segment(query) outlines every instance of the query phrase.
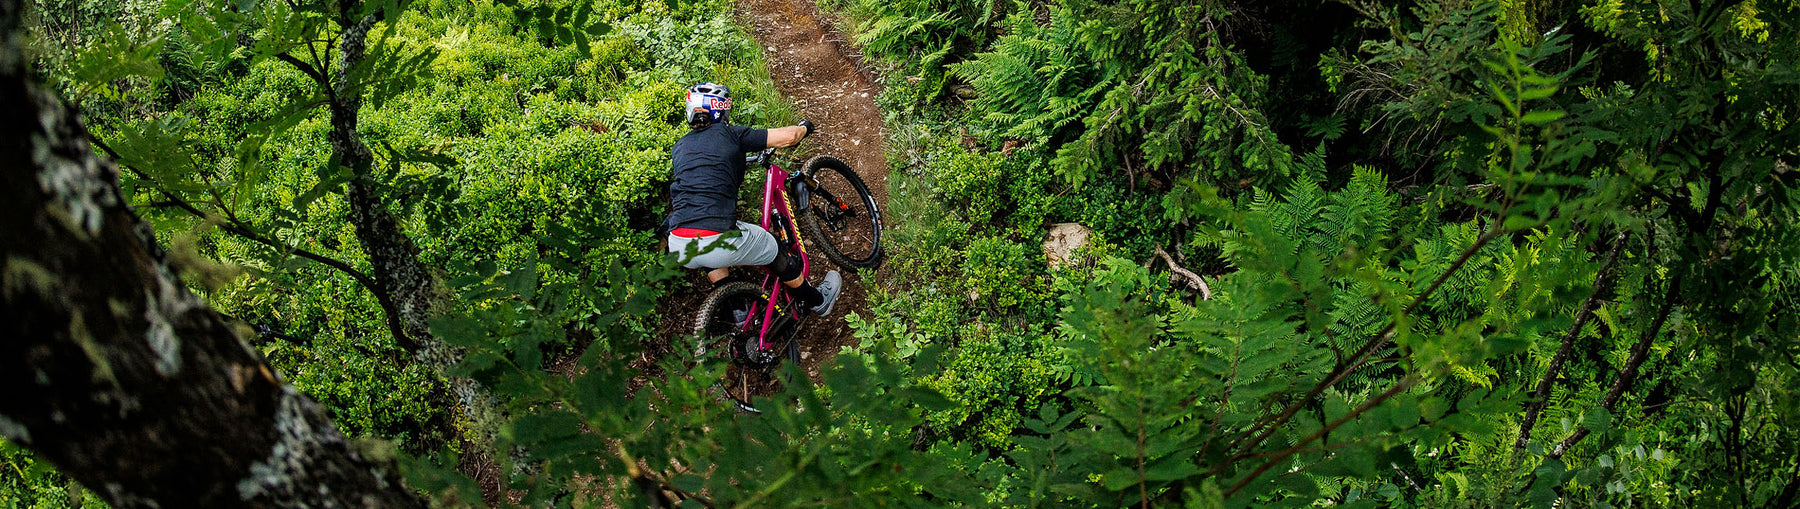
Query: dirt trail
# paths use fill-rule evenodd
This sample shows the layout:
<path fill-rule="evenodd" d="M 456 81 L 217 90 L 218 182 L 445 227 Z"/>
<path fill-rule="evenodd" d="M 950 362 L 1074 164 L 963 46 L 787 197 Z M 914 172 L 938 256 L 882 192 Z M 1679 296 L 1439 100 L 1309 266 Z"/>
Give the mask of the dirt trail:
<path fill-rule="evenodd" d="M 817 10 L 813 0 L 739 0 L 738 9 L 740 21 L 751 28 L 778 89 L 795 104 L 802 117 L 821 126 L 810 143 L 812 153 L 838 157 L 851 165 L 869 186 L 880 207 L 887 209 L 887 164 L 883 148 L 884 132 L 882 115 L 874 101 L 879 86 L 859 65 L 860 55 Z M 816 380 L 819 366 L 833 358 L 842 346 L 856 342 L 843 318 L 845 314 L 855 312 L 867 318 L 865 284 L 874 284 L 874 275 L 866 270 L 854 275 L 846 274 L 847 287 L 831 316 L 811 320 L 802 338 L 803 364 Z M 823 255 L 813 256 L 816 263 L 832 264 Z"/>
<path fill-rule="evenodd" d="M 751 29 L 779 91 L 794 103 L 803 118 L 815 122 L 820 128 L 803 146 L 810 154 L 835 156 L 850 164 L 869 186 L 878 203 L 885 211 L 888 201 L 883 119 L 874 101 L 880 86 L 860 65 L 860 54 L 818 11 L 812 0 L 740 0 L 736 8 L 739 22 Z M 830 316 L 808 320 L 800 340 L 803 368 L 816 382 L 821 366 L 830 361 L 843 346 L 856 343 L 843 317 L 852 312 L 867 317 L 865 285 L 874 284 L 874 274 L 865 270 L 853 275 L 833 265 L 823 254 L 813 254 L 815 280 L 829 268 L 845 272 L 846 288 Z M 692 319 L 711 286 L 698 271 L 692 271 L 687 281 L 664 300 L 665 318 L 659 328 L 668 337 L 678 337 L 692 331 Z M 652 346 L 638 367 L 654 370 L 654 357 L 668 353 L 667 344 Z M 799 170 L 797 162 L 787 170 Z"/>

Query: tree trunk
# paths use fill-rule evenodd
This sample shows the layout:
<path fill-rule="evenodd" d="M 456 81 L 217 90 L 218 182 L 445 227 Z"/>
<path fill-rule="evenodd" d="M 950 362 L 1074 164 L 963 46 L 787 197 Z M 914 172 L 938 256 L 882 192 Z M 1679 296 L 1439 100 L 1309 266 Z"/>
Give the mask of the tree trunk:
<path fill-rule="evenodd" d="M 353 170 L 357 176 L 347 185 L 346 197 L 351 209 L 350 217 L 360 244 L 371 265 L 377 293 L 388 296 L 395 308 L 386 311 L 397 314 L 407 337 L 398 339 L 408 346 L 415 359 L 442 374 L 461 359 L 461 352 L 437 339 L 429 330 L 430 320 L 444 313 L 450 297 L 434 270 L 419 261 L 417 244 L 401 229 L 398 219 L 388 208 L 376 190 L 372 153 L 357 133 L 363 88 L 352 80 L 352 72 L 365 56 L 367 34 L 387 13 L 380 10 L 353 21 L 349 16 L 357 10 L 353 1 L 344 1 L 339 5 L 340 23 L 344 25 L 335 75 L 331 77 L 331 131 L 329 141 L 341 164 Z M 486 448 L 498 426 L 495 403 L 486 389 L 472 379 L 447 376 L 451 393 L 476 434 L 467 438 Z"/>
<path fill-rule="evenodd" d="M 0 435 L 37 453 L 117 507 L 247 506 L 252 507 L 417 507 L 422 503 L 399 484 L 392 463 L 364 456 L 339 432 L 317 404 L 288 385 L 241 340 L 237 329 L 186 289 L 153 239 L 153 230 L 129 209 L 118 187 L 116 168 L 93 153 L 86 131 L 64 103 L 28 79 L 16 32 L 21 8 L 19 0 L 0 0 L 0 149 L 0 295 Z"/>

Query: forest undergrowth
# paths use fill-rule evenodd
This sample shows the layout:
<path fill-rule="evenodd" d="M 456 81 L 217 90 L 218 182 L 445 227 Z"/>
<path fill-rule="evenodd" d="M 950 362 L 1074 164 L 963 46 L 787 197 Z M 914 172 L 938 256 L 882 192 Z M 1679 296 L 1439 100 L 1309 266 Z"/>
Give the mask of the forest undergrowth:
<path fill-rule="evenodd" d="M 37 75 L 82 112 L 104 154 L 122 166 L 119 185 L 196 294 L 243 327 L 242 338 L 372 455 L 397 461 L 408 493 L 442 505 L 608 506 L 1199 507 L 1788 507 L 1800 502 L 1800 324 L 1794 312 L 1799 274 L 1800 4 L 1791 1 L 1481 0 L 1258 2 L 899 0 L 744 1 L 736 17 L 711 3 L 562 1 L 277 3 L 141 0 L 124 4 L 36 0 L 27 22 Z M 702 79 L 733 85 L 743 124 L 780 125 L 817 117 L 828 134 L 807 152 L 850 154 L 865 177 L 880 176 L 891 256 L 836 326 L 817 330 L 802 379 L 759 398 L 760 416 L 740 415 L 708 391 L 725 368 L 687 358 L 668 321 L 706 289 L 655 251 L 682 89 Z M 95 473 L 37 459 L 10 423 L 1 454 L 0 504 L 54 507 L 122 500 L 117 492 L 80 488 Z M 394 276 L 406 258 L 433 270 L 422 280 Z M 1081 246 L 1065 253 L 1045 246 L 1052 232 Z M 338 44 L 367 35 L 366 56 Z"/>

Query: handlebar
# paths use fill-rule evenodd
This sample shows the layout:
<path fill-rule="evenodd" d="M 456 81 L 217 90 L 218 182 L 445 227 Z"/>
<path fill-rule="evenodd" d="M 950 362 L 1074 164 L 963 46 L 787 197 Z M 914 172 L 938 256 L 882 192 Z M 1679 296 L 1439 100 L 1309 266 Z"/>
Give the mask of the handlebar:
<path fill-rule="evenodd" d="M 775 153 L 776 148 L 771 147 L 753 155 L 747 155 L 745 159 L 745 163 L 751 163 L 762 164 L 768 162 Z M 806 132 L 805 137 L 809 137 L 816 131 L 816 124 L 809 120 L 803 120 L 798 125 L 806 128 Z"/>
<path fill-rule="evenodd" d="M 775 148 L 768 148 L 756 154 L 746 155 L 745 159 L 746 163 L 762 164 L 768 162 L 773 156 L 776 150 Z"/>

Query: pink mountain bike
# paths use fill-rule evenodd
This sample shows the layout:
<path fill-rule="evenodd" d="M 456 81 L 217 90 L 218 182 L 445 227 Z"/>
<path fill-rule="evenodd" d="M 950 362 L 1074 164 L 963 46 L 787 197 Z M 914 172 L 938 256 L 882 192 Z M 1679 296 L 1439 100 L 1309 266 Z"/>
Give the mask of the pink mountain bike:
<path fill-rule="evenodd" d="M 878 267 L 883 260 L 881 212 L 864 181 L 845 163 L 832 156 L 816 156 L 807 161 L 798 173 L 790 174 L 774 163 L 774 148 L 750 157 L 746 161 L 766 168 L 760 224 L 786 248 L 800 254 L 803 274 L 811 275 L 812 263 L 796 222 L 804 223 L 808 236 L 832 262 L 846 273 Z M 707 297 L 695 321 L 697 362 L 728 360 L 732 365 L 718 388 L 744 411 L 757 412 L 749 403 L 753 392 L 749 375 L 756 371 L 763 378 L 784 359 L 799 364 L 799 332 L 810 314 L 802 309 L 772 271 L 765 267 L 761 284 L 741 280 L 722 284 Z"/>

